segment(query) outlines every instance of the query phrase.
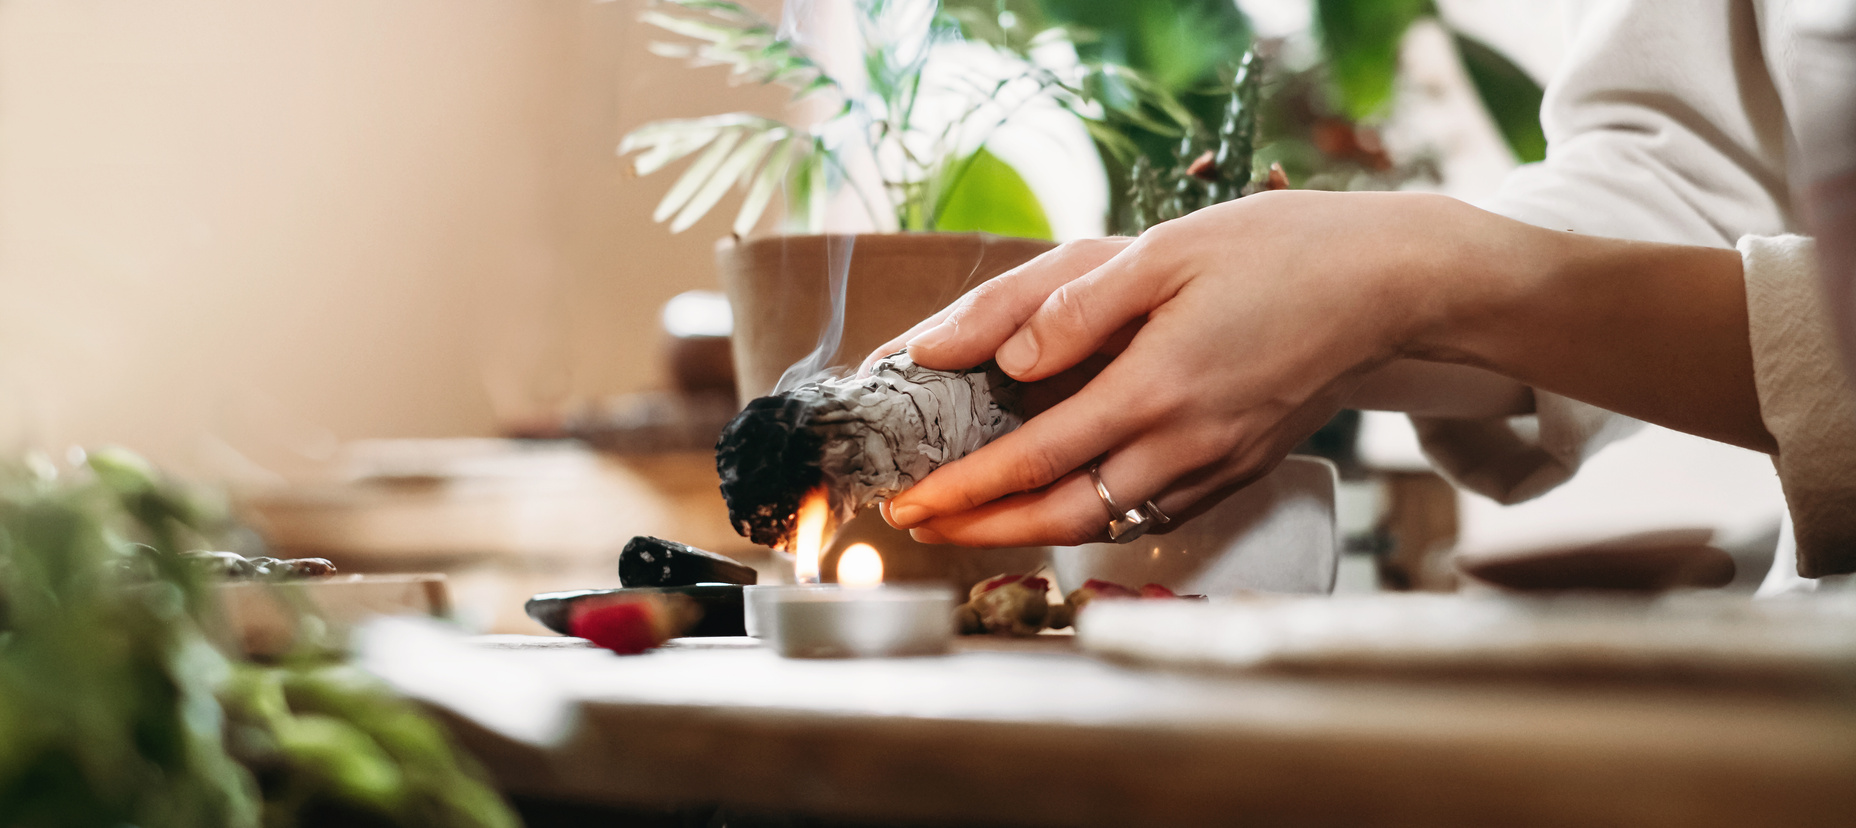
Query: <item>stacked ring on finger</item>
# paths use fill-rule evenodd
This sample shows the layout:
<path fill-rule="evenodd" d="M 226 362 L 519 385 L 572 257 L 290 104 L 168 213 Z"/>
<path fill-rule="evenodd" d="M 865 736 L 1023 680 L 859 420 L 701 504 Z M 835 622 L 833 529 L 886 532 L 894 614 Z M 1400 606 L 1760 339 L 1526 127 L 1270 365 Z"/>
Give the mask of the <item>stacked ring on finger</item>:
<path fill-rule="evenodd" d="M 1133 541 L 1144 535 L 1154 526 L 1170 523 L 1170 518 L 1150 499 L 1134 509 L 1125 509 L 1118 505 L 1101 478 L 1099 464 L 1092 464 L 1088 470 L 1098 496 L 1109 513 L 1108 534 L 1112 542 L 1125 544 Z"/>

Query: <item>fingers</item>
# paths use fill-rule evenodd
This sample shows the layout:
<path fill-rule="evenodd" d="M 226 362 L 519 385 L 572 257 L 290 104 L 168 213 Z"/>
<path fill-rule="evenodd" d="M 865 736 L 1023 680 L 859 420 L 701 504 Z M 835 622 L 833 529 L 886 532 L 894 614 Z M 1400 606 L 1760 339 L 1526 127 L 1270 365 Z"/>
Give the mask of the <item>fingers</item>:
<path fill-rule="evenodd" d="M 1020 321 L 1014 332 L 997 348 L 996 359 L 1003 372 L 1023 381 L 1039 380 L 1061 372 L 1094 353 L 1124 329 L 1173 297 L 1186 277 L 1175 265 L 1166 245 L 1173 234 L 1156 232 L 1158 227 L 1114 257 L 1088 273 L 1055 286 L 1032 313 Z"/>
<path fill-rule="evenodd" d="M 917 323 L 908 330 L 879 346 L 866 356 L 860 365 L 857 372 L 859 376 L 867 376 L 872 365 L 878 360 L 902 350 L 907 342 L 923 332 L 940 324 L 952 312 L 955 305 L 951 304 L 929 317 Z"/>
<path fill-rule="evenodd" d="M 1144 403 L 1160 397 L 1147 391 L 1147 378 L 1127 361 L 1118 360 L 1111 363 L 1082 390 L 1032 418 L 1022 426 L 961 459 L 940 468 L 893 499 L 886 516 L 899 528 L 909 528 L 936 516 L 968 511 L 1001 497 L 1044 488 L 1118 446 L 1153 424 L 1158 412 Z"/>
<path fill-rule="evenodd" d="M 993 358 L 1000 346 L 1062 285 L 1083 276 L 1103 265 L 1134 242 L 1131 238 L 1089 239 L 1067 243 L 973 289 L 936 317 L 934 323 L 904 336 L 913 359 L 923 366 L 945 370 L 970 368 Z"/>
<path fill-rule="evenodd" d="M 1077 396 L 1032 419 L 1018 432 L 939 470 L 899 497 L 884 514 L 895 525 L 916 530 L 921 540 L 979 546 L 1068 545 L 1102 539 L 1110 516 L 1085 471 L 1099 457 L 1102 481 L 1119 507 L 1130 510 L 1151 499 L 1174 521 L 1154 531 L 1164 531 L 1192 517 L 1274 468 L 1283 456 L 1330 417 L 1351 389 L 1342 382 L 1299 404 L 1262 398 L 1235 408 L 1204 401 L 1187 378 L 1165 377 L 1143 383 L 1132 379 L 1160 375 L 1162 367 L 1151 360 L 1174 345 L 1164 336 L 1138 340 Z M 1023 483 L 1049 477 L 1051 485 L 1024 490 Z M 1014 436 L 1026 441 L 1013 446 L 1005 441 Z M 1098 410 L 1105 405 L 1115 409 L 1111 416 Z"/>
<path fill-rule="evenodd" d="M 1109 540 L 1107 529 L 1111 516 L 1085 466 L 1068 474 L 1046 489 L 1006 497 L 963 513 L 946 515 L 928 521 L 911 530 L 919 541 L 980 546 L 1072 545 Z M 1117 508 L 1128 511 L 1153 500 L 1172 521 L 1149 531 L 1165 532 L 1268 470 L 1248 472 L 1222 466 L 1221 458 L 1196 454 L 1169 438 L 1143 440 L 1112 452 L 1100 464 L 1099 473 Z"/>
<path fill-rule="evenodd" d="M 1092 483 L 1086 471 L 1076 471 L 1044 490 L 1016 495 L 949 518 L 939 518 L 911 530 L 911 535 L 920 542 L 986 546 L 1074 545 L 1095 540 L 1105 540 L 1106 513 L 1097 500 Z"/>

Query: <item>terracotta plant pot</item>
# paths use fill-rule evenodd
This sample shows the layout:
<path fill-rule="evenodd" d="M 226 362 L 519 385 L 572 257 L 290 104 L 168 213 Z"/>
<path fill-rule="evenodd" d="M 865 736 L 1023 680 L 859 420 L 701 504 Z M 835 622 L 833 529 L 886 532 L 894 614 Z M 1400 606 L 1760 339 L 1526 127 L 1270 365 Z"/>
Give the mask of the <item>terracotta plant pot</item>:
<path fill-rule="evenodd" d="M 732 342 L 738 396 L 742 402 L 769 393 L 787 368 L 812 353 L 831 314 L 831 267 L 847 267 L 843 337 L 831 365 L 855 365 L 874 349 L 956 299 L 967 290 L 1054 247 L 1049 242 L 976 233 L 909 233 L 901 234 L 774 236 L 743 241 L 725 240 L 716 247 L 720 280 L 732 304 L 734 323 Z M 874 510 L 868 510 L 841 528 L 822 562 L 826 580 L 834 580 L 835 562 L 845 545 L 859 541 L 871 543 L 884 556 L 888 581 L 945 581 L 962 590 L 993 574 L 1030 571 L 1044 563 L 1045 548 L 978 549 L 914 543 L 906 533 L 891 529 Z"/>

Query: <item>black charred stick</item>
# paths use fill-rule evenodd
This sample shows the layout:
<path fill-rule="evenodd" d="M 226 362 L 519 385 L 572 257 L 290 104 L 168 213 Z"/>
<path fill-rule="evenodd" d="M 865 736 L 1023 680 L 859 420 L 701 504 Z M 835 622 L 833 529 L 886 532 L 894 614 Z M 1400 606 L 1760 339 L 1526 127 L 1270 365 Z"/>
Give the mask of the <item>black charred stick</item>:
<path fill-rule="evenodd" d="M 618 572 L 621 584 L 627 587 L 659 587 L 692 585 L 700 583 L 720 583 L 748 585 L 757 583 L 757 571 L 730 558 L 676 542 L 648 536 L 636 536 L 625 546 L 619 557 Z"/>

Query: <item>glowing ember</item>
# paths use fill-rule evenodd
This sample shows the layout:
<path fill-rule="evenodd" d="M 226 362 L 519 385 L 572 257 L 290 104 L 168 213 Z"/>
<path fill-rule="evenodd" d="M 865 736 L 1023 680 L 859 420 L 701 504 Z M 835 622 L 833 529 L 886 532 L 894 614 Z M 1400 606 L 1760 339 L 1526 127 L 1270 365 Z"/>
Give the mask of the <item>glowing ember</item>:
<path fill-rule="evenodd" d="M 830 512 L 827 494 L 821 487 L 809 493 L 800 505 L 795 520 L 793 537 L 786 548 L 795 556 L 794 567 L 795 582 L 803 584 L 819 583 L 820 579 L 820 558 L 829 534 Z"/>
<path fill-rule="evenodd" d="M 873 586 L 881 584 L 883 579 L 883 562 L 877 550 L 869 544 L 860 542 L 847 547 L 840 557 L 837 568 L 838 583 L 847 586 Z"/>

